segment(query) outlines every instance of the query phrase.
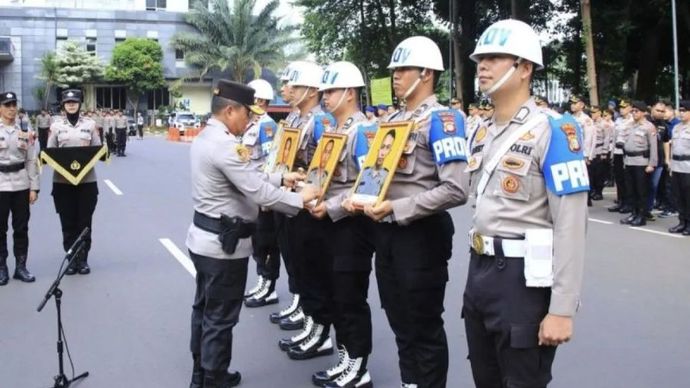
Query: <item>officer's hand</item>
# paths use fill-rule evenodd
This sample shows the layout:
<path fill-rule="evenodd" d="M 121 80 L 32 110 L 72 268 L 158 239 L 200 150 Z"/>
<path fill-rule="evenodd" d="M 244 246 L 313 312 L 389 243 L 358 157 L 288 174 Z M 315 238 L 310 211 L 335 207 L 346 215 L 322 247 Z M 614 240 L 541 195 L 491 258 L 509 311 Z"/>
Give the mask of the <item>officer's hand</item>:
<path fill-rule="evenodd" d="M 294 188 L 297 182 L 306 180 L 306 175 L 302 173 L 298 172 L 289 172 L 291 173 L 287 173 L 282 176 L 283 181 L 283 185 L 290 188 Z"/>
<path fill-rule="evenodd" d="M 346 198 L 341 204 L 341 206 L 344 210 L 350 214 L 354 214 L 358 212 L 358 210 L 354 205 L 354 204 L 350 198 Z"/>
<path fill-rule="evenodd" d="M 29 196 L 29 200 L 30 204 L 34 204 L 37 200 L 38 196 L 38 193 L 35 191 L 30 191 Z"/>
<path fill-rule="evenodd" d="M 648 173 L 652 173 L 654 171 L 654 167 L 652 166 L 648 166 L 645 168 L 645 172 Z"/>
<path fill-rule="evenodd" d="M 323 201 L 311 209 L 310 210 L 311 215 L 315 218 L 318 219 L 324 219 L 327 214 L 325 203 Z"/>
<path fill-rule="evenodd" d="M 387 216 L 393 212 L 392 204 L 389 200 L 385 200 L 376 206 L 364 206 L 364 213 L 375 221 L 379 221 Z"/>
<path fill-rule="evenodd" d="M 314 200 L 318 198 L 320 194 L 320 189 L 317 187 L 313 185 L 307 184 L 308 185 L 304 185 L 299 193 L 302 196 L 303 202 L 305 205 Z"/>
<path fill-rule="evenodd" d="M 573 328 L 572 317 L 560 316 L 559 315 L 547 314 L 540 324 L 538 338 L 540 346 L 556 346 L 569 341 L 572 336 Z"/>

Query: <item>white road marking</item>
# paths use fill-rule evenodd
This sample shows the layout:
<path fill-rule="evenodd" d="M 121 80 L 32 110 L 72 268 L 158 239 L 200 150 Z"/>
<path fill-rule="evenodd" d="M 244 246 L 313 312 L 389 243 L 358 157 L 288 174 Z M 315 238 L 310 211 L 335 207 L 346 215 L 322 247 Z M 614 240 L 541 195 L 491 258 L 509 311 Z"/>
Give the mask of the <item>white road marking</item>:
<path fill-rule="evenodd" d="M 106 179 L 104 181 L 105 183 L 114 193 L 115 194 L 120 196 L 123 195 L 122 191 L 119 190 L 110 180 Z"/>
<path fill-rule="evenodd" d="M 652 233 L 669 237 L 678 238 L 684 238 L 684 236 L 663 232 L 648 229 L 639 227 L 630 227 L 630 229 L 637 230 L 645 232 Z"/>
<path fill-rule="evenodd" d="M 196 271 L 194 266 L 192 262 L 170 239 L 166 238 L 160 238 L 159 241 L 172 255 L 192 276 L 196 278 Z"/>
<path fill-rule="evenodd" d="M 613 224 L 613 222 L 607 221 L 592 218 L 588 218 L 590 219 L 588 220 L 597 223 L 599 223 L 609 225 Z"/>

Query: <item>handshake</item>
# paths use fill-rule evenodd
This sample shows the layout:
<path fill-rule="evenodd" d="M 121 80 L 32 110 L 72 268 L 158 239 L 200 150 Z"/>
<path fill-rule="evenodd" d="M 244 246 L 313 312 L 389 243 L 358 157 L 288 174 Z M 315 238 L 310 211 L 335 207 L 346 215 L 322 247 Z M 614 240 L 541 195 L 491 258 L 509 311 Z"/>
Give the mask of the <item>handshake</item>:
<path fill-rule="evenodd" d="M 316 202 L 315 200 L 319 198 L 322 194 L 320 188 L 311 184 L 305 184 L 303 183 L 306 178 L 306 174 L 300 169 L 300 171 L 283 174 L 282 179 L 282 185 L 289 188 L 294 189 L 302 196 L 303 204 L 310 205 Z"/>

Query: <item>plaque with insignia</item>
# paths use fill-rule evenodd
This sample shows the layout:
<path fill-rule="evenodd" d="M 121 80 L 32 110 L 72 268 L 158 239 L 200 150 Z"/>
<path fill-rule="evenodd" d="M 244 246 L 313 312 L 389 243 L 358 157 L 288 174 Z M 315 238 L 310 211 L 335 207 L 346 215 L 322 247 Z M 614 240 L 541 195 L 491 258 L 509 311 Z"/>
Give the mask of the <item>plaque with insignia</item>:
<path fill-rule="evenodd" d="M 407 141 L 413 128 L 414 122 L 410 121 L 381 124 L 372 143 L 352 191 L 351 198 L 353 205 L 360 209 L 367 205 L 376 206 L 384 200 L 389 186 L 401 159 Z"/>
<path fill-rule="evenodd" d="M 82 180 L 94 167 L 99 160 L 106 161 L 108 154 L 107 145 L 102 146 L 63 147 L 53 147 L 44 149 L 40 154 L 40 160 L 49 165 L 69 182 L 74 185 L 78 185 Z"/>

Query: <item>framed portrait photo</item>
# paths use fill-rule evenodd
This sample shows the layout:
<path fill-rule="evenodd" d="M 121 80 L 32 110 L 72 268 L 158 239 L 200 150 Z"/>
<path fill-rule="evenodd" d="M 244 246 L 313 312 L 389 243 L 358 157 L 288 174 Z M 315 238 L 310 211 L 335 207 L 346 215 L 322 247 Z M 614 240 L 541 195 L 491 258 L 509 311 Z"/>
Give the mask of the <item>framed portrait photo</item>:
<path fill-rule="evenodd" d="M 275 166 L 272 172 L 284 174 L 291 171 L 297 154 L 301 131 L 300 129 L 290 128 L 284 128 L 281 135 L 280 142 L 275 160 Z"/>
<path fill-rule="evenodd" d="M 381 124 L 373 140 L 352 191 L 351 200 L 355 207 L 360 208 L 369 205 L 375 206 L 384 200 L 389 186 L 399 162 L 414 123 L 410 121 Z"/>
<path fill-rule="evenodd" d="M 320 188 L 321 194 L 315 203 L 318 204 L 322 199 L 330 184 L 332 177 L 341 155 L 347 141 L 347 135 L 327 132 L 325 132 L 320 139 L 308 169 L 305 184 L 310 184 Z"/>
<path fill-rule="evenodd" d="M 279 152 L 283 130 L 287 126 L 287 122 L 285 120 L 281 120 L 278 124 L 275 132 L 273 135 L 273 140 L 270 145 L 263 167 L 263 171 L 267 173 L 274 172 Z"/>

